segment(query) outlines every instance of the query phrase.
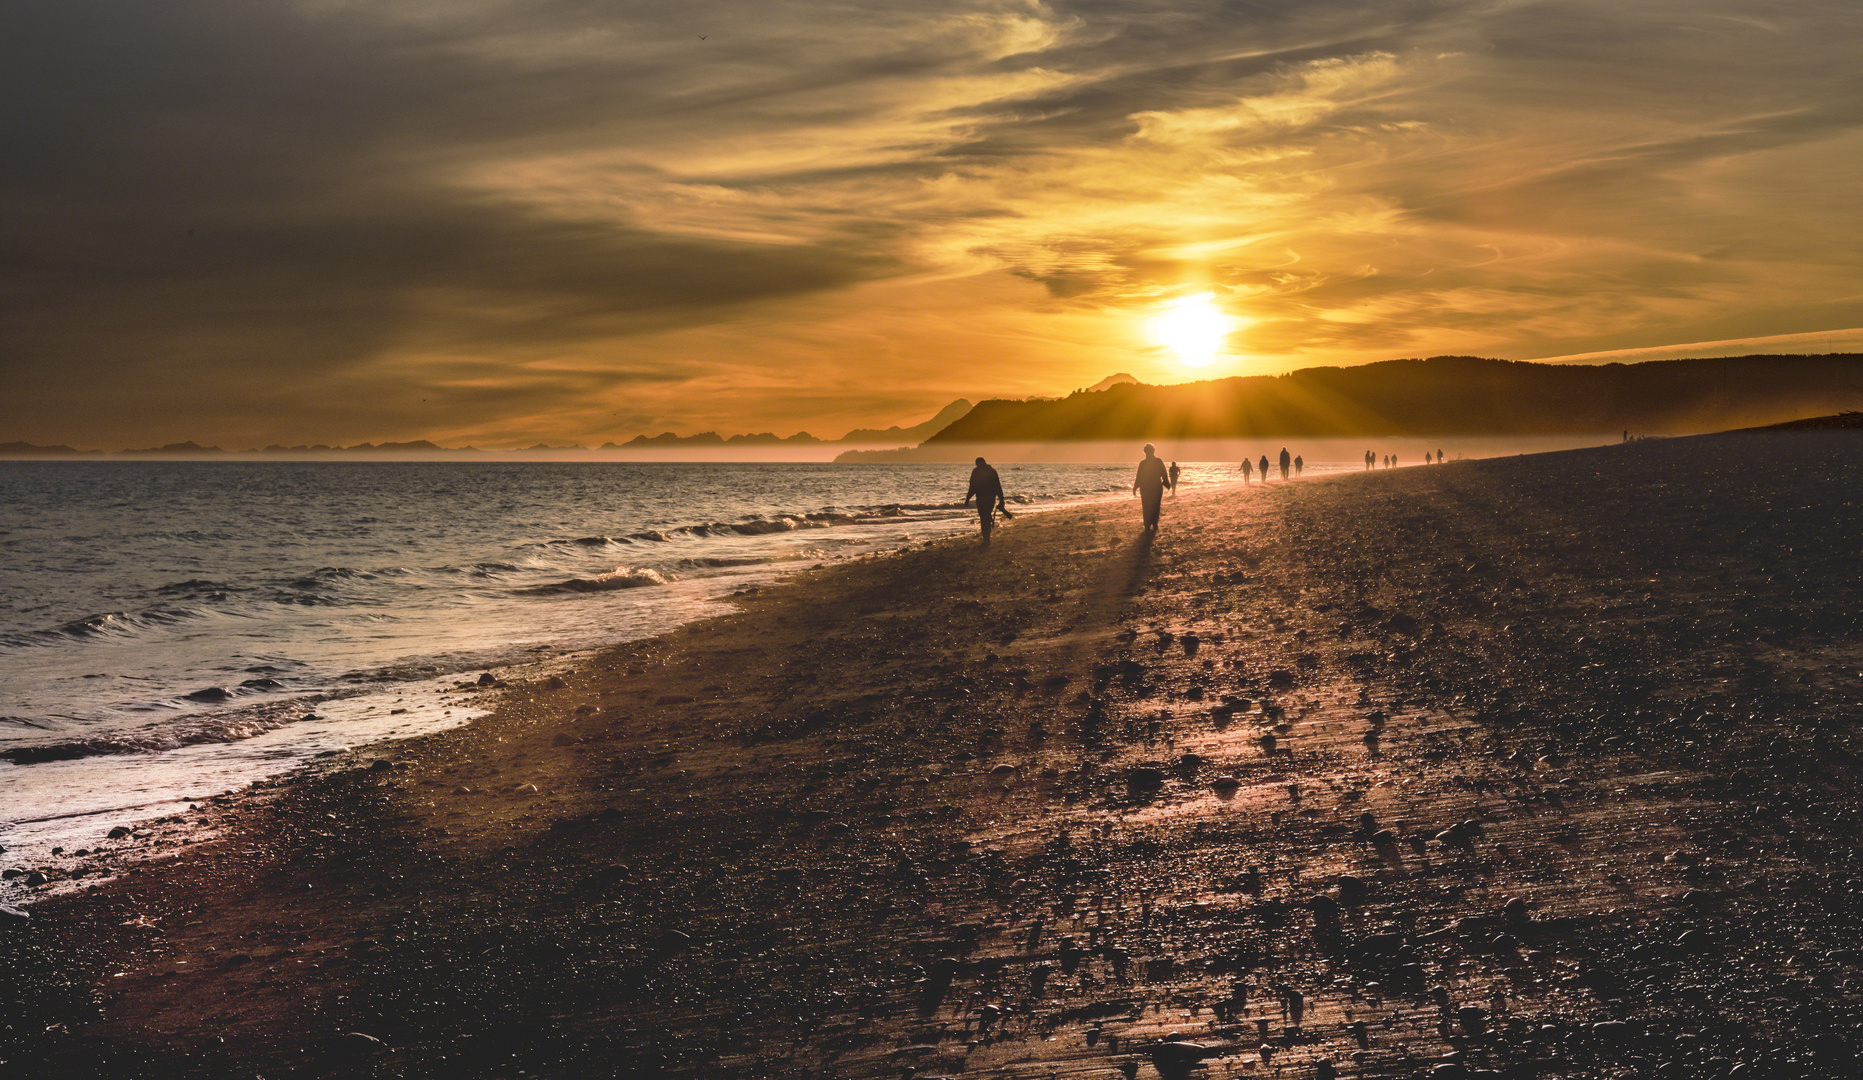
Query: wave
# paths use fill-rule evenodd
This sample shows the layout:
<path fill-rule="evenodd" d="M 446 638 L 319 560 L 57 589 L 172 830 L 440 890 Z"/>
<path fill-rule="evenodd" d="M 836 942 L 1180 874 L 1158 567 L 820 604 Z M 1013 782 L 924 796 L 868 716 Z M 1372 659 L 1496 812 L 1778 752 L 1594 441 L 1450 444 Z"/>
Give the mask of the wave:
<path fill-rule="evenodd" d="M 49 720 L 5 715 L 0 715 L 0 726 L 9 726 L 49 731 L 61 730 L 66 726 Z"/>
<path fill-rule="evenodd" d="M 810 512 L 749 517 L 732 522 L 708 522 L 637 532 L 621 538 L 613 538 L 613 542 L 669 543 L 683 538 L 756 537 L 806 530 L 879 523 L 890 523 L 919 514 L 944 514 L 963 510 L 963 504 L 954 502 L 933 503 L 893 503 L 851 510 L 831 508 Z"/>
<path fill-rule="evenodd" d="M 156 587 L 153 591 L 159 594 L 187 594 L 191 599 L 205 594 L 222 597 L 227 592 L 232 590 L 236 587 L 225 582 L 203 579 L 191 579 L 186 581 L 176 582 Z"/>
<path fill-rule="evenodd" d="M 572 578 L 564 581 L 514 590 L 518 595 L 558 595 L 568 593 L 604 592 L 641 587 L 661 586 L 670 583 L 665 576 L 653 569 L 620 567 L 615 570 L 590 578 Z"/>
<path fill-rule="evenodd" d="M 687 537 L 752 537 L 797 531 L 801 529 L 824 528 L 845 522 L 830 519 L 823 515 L 800 515 L 769 518 L 754 518 L 733 522 L 719 522 L 687 525 L 665 530 L 650 530 L 630 535 L 627 540 L 664 543 Z"/>
<path fill-rule="evenodd" d="M 160 727 L 114 732 L 53 743 L 0 750 L 0 758 L 16 765 L 26 765 L 99 756 L 150 753 L 209 743 L 231 743 L 255 737 L 305 718 L 307 709 L 272 709 L 220 716 L 190 716 Z"/>
<path fill-rule="evenodd" d="M 190 620 L 208 617 L 209 611 L 191 608 L 159 608 L 136 613 L 120 612 L 101 613 L 70 621 L 53 628 L 0 635 L 0 646 L 9 647 L 49 646 L 69 642 L 127 636 L 143 630 L 171 626 Z"/>

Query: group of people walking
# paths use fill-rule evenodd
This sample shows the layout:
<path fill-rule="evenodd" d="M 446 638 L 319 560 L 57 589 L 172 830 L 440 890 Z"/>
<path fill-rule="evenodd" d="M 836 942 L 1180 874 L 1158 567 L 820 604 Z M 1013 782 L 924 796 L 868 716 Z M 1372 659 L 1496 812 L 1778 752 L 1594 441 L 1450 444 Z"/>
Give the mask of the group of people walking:
<path fill-rule="evenodd" d="M 1269 458 L 1265 453 L 1259 460 L 1258 465 L 1245 458 L 1240 465 L 1245 483 L 1252 481 L 1258 467 L 1262 483 L 1267 483 L 1271 479 Z M 1288 480 L 1291 466 L 1293 476 L 1298 477 L 1304 469 L 1304 459 L 1300 456 L 1290 456 L 1288 449 L 1283 447 L 1279 456 L 1279 470 L 1282 481 Z"/>
<path fill-rule="evenodd" d="M 1368 449 L 1364 455 L 1365 468 L 1369 470 L 1376 469 L 1381 462 L 1383 468 L 1394 468 L 1400 463 L 1397 454 L 1386 454 L 1381 456 Z M 1446 462 L 1445 452 L 1439 449 L 1433 453 L 1426 450 L 1424 454 L 1424 461 L 1426 465 L 1433 464 L 1440 464 Z"/>
<path fill-rule="evenodd" d="M 1149 534 L 1158 531 L 1164 493 L 1175 493 L 1182 472 L 1178 464 L 1157 458 L 1155 445 L 1146 444 L 1132 487 L 1133 495 L 1141 499 L 1144 528 Z M 964 505 L 976 498 L 983 543 L 989 544 L 996 513 L 1009 519 L 1002 483 L 998 472 L 979 455 L 975 460 Z M 1283 481 L 1300 476 L 1304 468 L 1304 459 L 1285 448 L 1280 451 L 1278 465 L 1280 477 Z M 1262 483 L 1270 481 L 1273 464 L 1264 453 L 1256 463 L 1244 458 L 1240 465 L 1245 483 L 1252 481 L 1258 470 Z M 1381 458 L 1368 449 L 1364 459 L 1366 469 L 1375 469 Z M 1424 454 L 1426 464 L 1446 461 L 1441 450 Z M 1385 468 L 1396 467 L 1397 455 L 1383 455 L 1382 462 Z"/>

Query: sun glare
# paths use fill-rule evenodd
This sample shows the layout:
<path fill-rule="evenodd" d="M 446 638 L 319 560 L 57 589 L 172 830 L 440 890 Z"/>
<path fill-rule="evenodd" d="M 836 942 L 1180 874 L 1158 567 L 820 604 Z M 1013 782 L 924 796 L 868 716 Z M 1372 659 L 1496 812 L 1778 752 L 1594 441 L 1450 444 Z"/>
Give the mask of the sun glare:
<path fill-rule="evenodd" d="M 1211 293 L 1201 293 L 1170 301 L 1163 311 L 1151 320 L 1152 334 L 1158 342 L 1173 351 L 1184 366 L 1201 367 L 1211 363 L 1222 349 L 1226 337 L 1233 328 L 1233 320 L 1218 307 Z"/>

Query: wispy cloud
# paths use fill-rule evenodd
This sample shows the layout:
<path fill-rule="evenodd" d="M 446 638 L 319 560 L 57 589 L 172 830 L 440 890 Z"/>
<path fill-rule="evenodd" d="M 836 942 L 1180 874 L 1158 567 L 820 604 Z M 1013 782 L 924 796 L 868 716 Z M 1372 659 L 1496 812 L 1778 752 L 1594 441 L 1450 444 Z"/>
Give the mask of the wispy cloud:
<path fill-rule="evenodd" d="M 1142 320 L 1160 299 L 1210 289 L 1249 323 L 1230 342 L 1233 371 L 1447 352 L 1542 357 L 1863 326 L 1853 166 L 1863 153 L 1863 82 L 1852 61 L 1863 12 L 1837 0 L 1772 7 L 1706 2 L 1229 0 L 633 4 L 564 0 L 458 0 L 414 3 L 67 0 L 8 14 L 0 55 L 0 437 L 115 445 L 194 437 L 234 443 L 412 438 L 596 442 L 649 429 L 817 430 L 908 421 L 957 395 L 1054 393 L 1123 369 L 1160 381 L 1174 374 Z"/>

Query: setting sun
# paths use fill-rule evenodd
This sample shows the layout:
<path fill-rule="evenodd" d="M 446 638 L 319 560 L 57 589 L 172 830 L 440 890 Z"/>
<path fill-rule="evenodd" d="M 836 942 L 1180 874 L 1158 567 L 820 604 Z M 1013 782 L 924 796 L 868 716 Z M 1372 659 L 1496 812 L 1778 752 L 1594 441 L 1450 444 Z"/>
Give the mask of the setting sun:
<path fill-rule="evenodd" d="M 1199 367 L 1209 364 L 1222 349 L 1226 337 L 1234 327 L 1234 321 L 1219 308 L 1210 293 L 1201 293 L 1171 301 L 1162 312 L 1150 321 L 1154 338 L 1175 353 L 1185 366 Z"/>

